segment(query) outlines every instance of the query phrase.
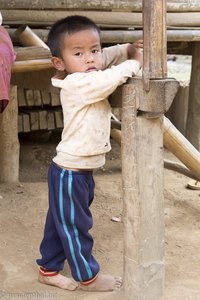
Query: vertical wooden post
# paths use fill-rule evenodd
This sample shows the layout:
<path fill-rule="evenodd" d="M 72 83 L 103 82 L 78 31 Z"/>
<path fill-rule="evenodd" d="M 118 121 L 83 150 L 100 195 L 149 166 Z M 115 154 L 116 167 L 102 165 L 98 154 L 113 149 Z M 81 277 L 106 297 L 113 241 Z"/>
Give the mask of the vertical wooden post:
<path fill-rule="evenodd" d="M 154 86 L 154 82 L 151 83 L 151 79 L 163 78 L 166 74 L 166 23 L 165 0 L 143 0 L 143 19 L 144 43 L 143 87 L 140 80 L 134 79 L 124 86 L 123 90 L 122 111 L 122 174 L 124 209 L 124 299 L 145 300 L 157 300 L 162 298 L 164 283 L 164 211 L 163 204 L 164 200 L 163 191 L 163 142 L 162 121 L 165 109 L 157 109 L 154 98 L 160 99 L 159 90 L 155 89 L 155 97 L 149 97 L 149 93 Z M 141 103 L 141 93 L 143 98 Z M 163 100 L 162 98 L 164 108 L 164 97 Z"/>
<path fill-rule="evenodd" d="M 187 120 L 186 131 L 186 135 L 187 139 L 191 142 L 196 149 L 200 151 L 200 91 L 199 87 L 200 77 L 200 55 L 199 57 L 200 49 L 200 42 L 194 42 L 192 48 L 192 65 L 191 78 L 189 92 L 188 118 Z"/>
<path fill-rule="evenodd" d="M 10 86 L 10 100 L 4 112 L 0 116 L 0 182 L 17 182 L 19 173 L 19 152 L 18 129 L 18 115 L 17 92 L 17 86 Z"/>
<path fill-rule="evenodd" d="M 124 210 L 124 290 L 126 297 L 123 299 L 145 300 L 160 299 L 163 293 L 164 271 L 164 227 L 163 192 L 163 137 L 161 125 L 159 118 L 148 119 L 143 117 L 137 117 L 137 91 L 136 82 L 124 87 L 122 114 L 122 166 L 123 188 Z"/>
<path fill-rule="evenodd" d="M 149 80 L 155 78 L 165 78 L 167 75 L 167 61 L 166 57 L 167 53 L 167 48 L 166 25 L 166 0 L 143 0 L 143 27 L 144 51 L 143 74 L 143 78 L 145 89 L 148 90 L 149 88 Z"/>

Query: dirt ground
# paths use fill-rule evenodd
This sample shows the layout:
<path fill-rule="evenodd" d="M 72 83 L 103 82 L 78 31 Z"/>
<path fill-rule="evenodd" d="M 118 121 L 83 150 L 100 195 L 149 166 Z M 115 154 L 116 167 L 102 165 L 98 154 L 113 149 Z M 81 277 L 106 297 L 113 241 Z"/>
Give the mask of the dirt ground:
<path fill-rule="evenodd" d="M 0 251 L 0 299 L 64 299 L 73 300 L 77 299 L 98 300 L 105 299 L 109 293 L 101 293 L 71 292 L 63 291 L 53 287 L 43 285 L 37 282 L 37 268 L 35 261 L 39 256 L 38 248 L 43 234 L 43 229 L 47 206 L 47 185 L 46 181 L 48 166 L 55 151 L 56 142 L 27 142 L 21 141 L 20 166 L 20 184 L 0 184 L 0 232 L 1 236 Z M 200 295 L 200 263 L 200 191 L 186 189 L 188 178 L 169 170 L 164 170 L 165 220 L 166 227 L 165 232 L 165 254 L 166 270 L 165 291 L 164 300 L 200 300 Z M 113 149 L 107 157 L 107 162 L 104 168 L 95 173 L 96 189 L 94 202 L 92 208 L 94 219 L 94 227 L 92 231 L 95 240 L 94 253 L 101 265 L 102 272 L 122 275 L 123 255 L 123 223 L 111 221 L 112 216 L 122 216 L 121 174 L 120 157 L 120 147 L 113 141 Z M 174 159 L 171 154 L 165 151 L 165 157 Z M 63 273 L 68 275 L 69 271 L 66 266 Z"/>
<path fill-rule="evenodd" d="M 44 139 L 48 136 L 43 136 L 43 141 L 21 139 L 20 156 L 20 182 L 15 184 L 0 184 L 0 232 L 1 236 L 0 249 L 0 299 L 38 299 L 99 300 L 106 299 L 111 293 L 103 293 L 71 292 L 65 291 L 38 283 L 37 278 L 38 271 L 35 261 L 39 256 L 39 245 L 43 235 L 43 230 L 48 201 L 47 196 L 47 169 L 52 157 L 54 156 L 58 135 L 54 134 L 44 143 Z M 164 169 L 165 222 L 165 261 L 166 271 L 164 300 L 200 300 L 200 198 L 200 191 L 187 189 L 188 178 L 175 172 Z M 121 191 L 120 147 L 113 141 L 113 149 L 108 155 L 105 167 L 95 172 L 96 189 L 94 202 L 92 208 L 94 219 L 94 227 L 92 231 L 95 240 L 94 253 L 101 265 L 102 272 L 123 275 L 123 222 L 114 222 L 110 219 L 114 216 L 121 217 L 123 203 Z M 165 157 L 174 160 L 173 155 L 165 150 Z M 69 270 L 67 266 L 62 273 L 69 275 Z"/>

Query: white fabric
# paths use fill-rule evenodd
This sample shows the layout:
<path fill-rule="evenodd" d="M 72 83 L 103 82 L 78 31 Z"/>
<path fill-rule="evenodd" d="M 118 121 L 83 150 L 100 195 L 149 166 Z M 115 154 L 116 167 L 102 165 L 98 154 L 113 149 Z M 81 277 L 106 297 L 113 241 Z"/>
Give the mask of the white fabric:
<path fill-rule="evenodd" d="M 63 80 L 52 77 L 52 82 L 53 86 L 60 88 L 61 92 L 60 94 L 64 120 L 64 127 L 61 141 L 57 147 L 57 156 L 52 160 L 56 163 L 64 167 L 87 169 L 96 168 L 102 166 L 105 162 L 105 153 L 111 150 L 110 141 L 110 130 L 111 108 L 107 98 L 117 87 L 125 82 L 128 78 L 136 74 L 140 68 L 139 62 L 132 60 L 127 60 L 116 66 L 113 66 L 107 70 L 85 73 L 74 73 L 68 76 Z M 109 59 L 108 51 L 106 50 L 105 66 L 113 61 L 112 57 Z M 115 47 L 119 53 L 119 48 L 124 50 L 116 55 L 121 58 L 125 55 L 121 53 L 125 50 L 125 47 Z"/>
<path fill-rule="evenodd" d="M 0 25 L 2 25 L 2 15 L 0 11 Z"/>

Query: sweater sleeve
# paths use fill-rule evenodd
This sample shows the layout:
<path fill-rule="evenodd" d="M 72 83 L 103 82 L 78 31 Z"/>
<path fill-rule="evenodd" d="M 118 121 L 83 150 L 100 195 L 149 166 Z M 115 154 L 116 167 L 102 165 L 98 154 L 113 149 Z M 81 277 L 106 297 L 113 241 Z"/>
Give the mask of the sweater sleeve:
<path fill-rule="evenodd" d="M 127 54 L 128 43 L 125 44 L 112 46 L 110 47 L 104 48 L 102 52 L 103 64 L 103 70 L 108 68 L 112 66 L 113 65 L 117 65 L 128 59 Z"/>
<path fill-rule="evenodd" d="M 86 105 L 90 104 L 106 99 L 118 86 L 122 84 L 130 77 L 136 75 L 140 68 L 140 63 L 135 60 L 126 60 L 126 61 L 116 66 L 112 66 L 112 67 L 103 71 L 92 72 L 88 73 L 75 73 L 67 76 L 65 80 L 52 81 L 52 85 L 62 88 L 62 93 L 64 93 L 66 98 L 72 103 L 76 103 L 76 105 Z"/>

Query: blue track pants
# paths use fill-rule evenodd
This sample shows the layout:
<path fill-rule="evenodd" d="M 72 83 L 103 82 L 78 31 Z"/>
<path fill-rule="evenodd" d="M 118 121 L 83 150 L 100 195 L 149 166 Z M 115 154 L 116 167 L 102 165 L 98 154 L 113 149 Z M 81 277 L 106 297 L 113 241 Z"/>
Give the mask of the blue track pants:
<path fill-rule="evenodd" d="M 49 168 L 48 178 L 49 196 L 49 205 L 44 232 L 44 237 L 40 246 L 40 250 L 42 258 L 37 260 L 37 264 L 49 270 L 58 271 L 63 269 L 65 260 L 67 260 L 71 270 L 72 276 L 76 281 L 87 281 L 95 277 L 99 270 L 99 265 L 92 254 L 93 240 L 89 232 L 92 227 L 93 222 L 91 213 L 89 208 L 93 200 L 94 194 L 94 182 L 92 172 L 84 172 L 65 170 L 59 167 L 53 162 L 52 162 Z"/>

